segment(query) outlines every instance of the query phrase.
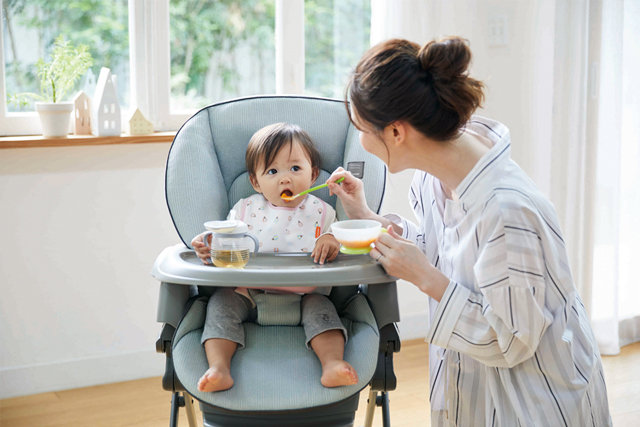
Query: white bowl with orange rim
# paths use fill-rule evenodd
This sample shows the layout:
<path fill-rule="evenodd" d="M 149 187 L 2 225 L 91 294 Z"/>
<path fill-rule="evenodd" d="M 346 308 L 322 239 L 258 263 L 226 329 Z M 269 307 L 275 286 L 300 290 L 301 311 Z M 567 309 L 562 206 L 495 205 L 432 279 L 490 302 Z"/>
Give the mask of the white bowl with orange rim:
<path fill-rule="evenodd" d="M 347 254 L 367 254 L 372 248 L 372 243 L 377 239 L 381 232 L 387 231 L 382 226 L 380 222 L 373 220 L 346 220 L 344 221 L 339 221 L 331 225 L 331 230 L 333 235 L 341 244 L 340 252 Z"/>

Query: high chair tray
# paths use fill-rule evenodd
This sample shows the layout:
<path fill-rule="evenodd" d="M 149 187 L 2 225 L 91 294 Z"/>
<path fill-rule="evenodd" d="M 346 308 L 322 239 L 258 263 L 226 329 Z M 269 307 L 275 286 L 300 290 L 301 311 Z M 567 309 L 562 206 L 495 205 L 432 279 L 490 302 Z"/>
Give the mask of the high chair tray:
<path fill-rule="evenodd" d="M 257 282 L 262 286 L 278 287 L 283 286 L 344 286 L 364 283 L 371 284 L 391 282 L 397 280 L 388 275 L 380 265 L 367 255 L 353 255 L 339 254 L 334 261 L 321 265 L 314 263 L 309 253 L 252 254 L 248 263 L 243 269 L 221 268 L 203 264 L 193 251 L 183 245 L 179 244 L 167 248 L 157 257 L 152 270 L 152 275 L 161 282 L 189 285 L 235 286 L 255 286 Z"/>

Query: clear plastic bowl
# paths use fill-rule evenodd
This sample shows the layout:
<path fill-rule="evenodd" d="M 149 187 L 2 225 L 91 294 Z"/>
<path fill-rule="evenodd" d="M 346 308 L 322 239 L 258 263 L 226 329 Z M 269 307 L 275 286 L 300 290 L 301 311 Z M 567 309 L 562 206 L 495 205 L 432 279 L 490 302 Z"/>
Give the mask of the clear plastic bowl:
<path fill-rule="evenodd" d="M 382 230 L 382 226 L 380 222 L 373 220 L 345 220 L 332 224 L 331 229 L 334 236 L 342 245 L 340 251 L 349 254 L 359 254 L 368 253 L 371 249 L 371 245 L 378 237 Z"/>

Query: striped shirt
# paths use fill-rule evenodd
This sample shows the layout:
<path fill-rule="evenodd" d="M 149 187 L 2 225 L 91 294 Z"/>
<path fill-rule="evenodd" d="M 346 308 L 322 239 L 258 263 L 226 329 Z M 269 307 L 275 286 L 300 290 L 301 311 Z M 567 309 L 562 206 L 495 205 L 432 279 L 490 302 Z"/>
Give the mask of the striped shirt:
<path fill-rule="evenodd" d="M 416 172 L 410 191 L 410 198 L 420 226 L 400 218 L 405 237 L 416 242 L 434 265 L 449 278 L 450 282 L 440 302 L 430 299 L 430 329 L 428 333 L 430 368 L 430 400 L 433 426 L 606 426 L 611 424 L 601 360 L 585 309 L 573 283 L 564 243 L 553 206 L 536 188 L 534 184 L 510 157 L 510 135 L 505 125 L 475 115 L 466 128 L 491 140 L 494 144 L 458 186 L 456 200 L 446 199 L 438 179 L 421 171 Z"/>

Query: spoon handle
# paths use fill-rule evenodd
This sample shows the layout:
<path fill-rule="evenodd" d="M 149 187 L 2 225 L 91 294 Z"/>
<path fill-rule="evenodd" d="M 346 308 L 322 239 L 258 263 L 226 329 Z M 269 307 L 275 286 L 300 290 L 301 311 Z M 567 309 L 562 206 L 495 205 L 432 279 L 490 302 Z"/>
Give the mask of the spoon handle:
<path fill-rule="evenodd" d="M 325 187 L 329 184 L 325 183 L 314 187 L 312 187 L 299 193 L 298 194 L 296 197 L 299 196 L 304 195 L 312 191 L 314 191 Z M 342 177 L 337 180 L 334 182 L 339 183 L 344 180 L 344 177 Z"/>

